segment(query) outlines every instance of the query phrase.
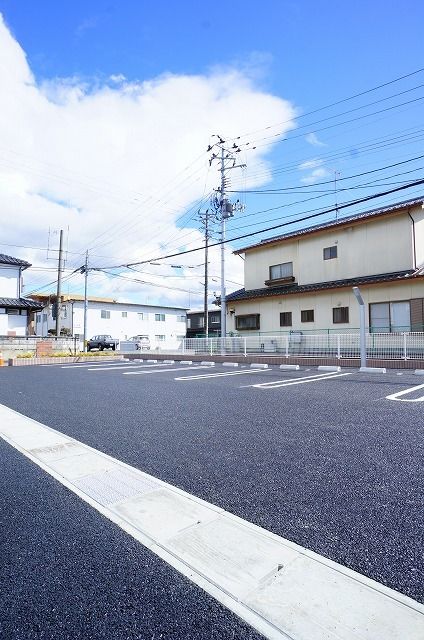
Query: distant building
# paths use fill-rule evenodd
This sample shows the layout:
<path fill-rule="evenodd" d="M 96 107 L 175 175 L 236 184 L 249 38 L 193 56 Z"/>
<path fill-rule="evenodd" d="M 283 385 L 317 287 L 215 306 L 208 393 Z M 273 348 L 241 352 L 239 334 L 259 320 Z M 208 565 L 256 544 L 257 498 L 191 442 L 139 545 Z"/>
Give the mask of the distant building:
<path fill-rule="evenodd" d="M 32 265 L 23 260 L 6 255 L 0 253 L 0 336 L 24 336 L 28 335 L 29 329 L 29 321 L 31 312 L 41 309 L 42 305 L 34 300 L 22 297 L 23 279 L 21 273 Z"/>
<path fill-rule="evenodd" d="M 204 320 L 204 310 L 187 311 L 187 331 L 186 335 L 188 338 L 193 337 L 205 337 Z M 220 310 L 215 309 L 211 310 L 208 310 L 208 333 L 209 337 L 216 337 L 221 335 L 221 321 Z"/>
<path fill-rule="evenodd" d="M 106 298 L 90 297 L 88 301 L 87 320 L 87 339 L 98 334 L 108 334 L 121 341 L 136 335 L 144 335 L 149 337 L 152 349 L 159 347 L 177 348 L 181 341 L 185 337 L 186 327 L 186 308 L 155 305 L 150 305 L 130 303 L 122 303 Z M 84 318 L 84 300 L 82 296 L 75 295 L 63 296 L 59 308 L 61 333 L 83 338 Z M 36 314 L 35 319 L 36 335 L 46 336 L 54 332 L 56 321 L 56 295 L 37 294 L 33 297 L 43 304 L 43 309 Z"/>
<path fill-rule="evenodd" d="M 367 307 L 367 323 L 369 332 L 424 332 L 424 198 L 422 197 L 378 209 L 360 213 L 275 237 L 246 247 L 235 252 L 245 254 L 244 273 L 245 288 L 227 295 L 228 331 L 243 335 L 268 333 L 330 331 L 344 332 L 359 327 L 359 308 L 352 291 L 353 286 L 359 286 Z"/>

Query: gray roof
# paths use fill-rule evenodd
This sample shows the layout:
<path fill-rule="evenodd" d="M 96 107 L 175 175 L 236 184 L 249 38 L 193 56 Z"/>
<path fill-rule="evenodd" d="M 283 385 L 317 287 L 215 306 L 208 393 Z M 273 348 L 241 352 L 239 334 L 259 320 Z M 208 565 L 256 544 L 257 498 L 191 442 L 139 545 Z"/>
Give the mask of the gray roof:
<path fill-rule="evenodd" d="M 269 243 L 273 243 L 299 236 L 305 235 L 334 227 L 340 226 L 355 222 L 359 222 L 365 219 L 375 217 L 391 214 L 411 206 L 422 204 L 424 201 L 424 195 L 423 197 L 403 201 L 394 205 L 389 205 L 383 208 L 375 209 L 352 215 L 325 222 L 312 226 L 268 238 L 256 243 L 234 251 L 235 254 L 242 253 L 247 250 L 260 247 Z M 295 221 L 288 224 L 295 224 Z"/>
<path fill-rule="evenodd" d="M 0 307 L 2 308 L 6 307 L 11 308 L 16 308 L 32 310 L 40 310 L 43 308 L 43 304 L 24 298 L 16 298 L 18 299 L 10 298 L 0 298 Z"/>
<path fill-rule="evenodd" d="M 26 269 L 27 268 L 31 266 L 31 264 L 26 261 L 3 254 L 0 254 L 0 264 L 3 264 L 16 266 L 20 266 Z"/>
<path fill-rule="evenodd" d="M 331 281 L 301 285 L 294 283 L 279 286 L 250 290 L 240 289 L 226 296 L 226 302 L 245 300 L 264 297 L 283 296 L 291 294 L 304 293 L 329 289 L 387 282 L 411 280 L 413 278 L 420 278 L 424 277 L 422 274 L 413 270 L 407 270 L 405 271 L 388 273 Z"/>

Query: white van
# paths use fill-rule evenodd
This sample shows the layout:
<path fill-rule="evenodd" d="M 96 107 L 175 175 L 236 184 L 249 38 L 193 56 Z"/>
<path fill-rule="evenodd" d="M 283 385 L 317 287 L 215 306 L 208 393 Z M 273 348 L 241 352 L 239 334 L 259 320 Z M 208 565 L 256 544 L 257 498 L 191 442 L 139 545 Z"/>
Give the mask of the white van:
<path fill-rule="evenodd" d="M 149 336 L 145 335 L 137 335 L 130 338 L 129 338 L 128 342 L 134 343 L 134 348 L 137 350 L 144 350 L 148 351 L 151 348 Z"/>

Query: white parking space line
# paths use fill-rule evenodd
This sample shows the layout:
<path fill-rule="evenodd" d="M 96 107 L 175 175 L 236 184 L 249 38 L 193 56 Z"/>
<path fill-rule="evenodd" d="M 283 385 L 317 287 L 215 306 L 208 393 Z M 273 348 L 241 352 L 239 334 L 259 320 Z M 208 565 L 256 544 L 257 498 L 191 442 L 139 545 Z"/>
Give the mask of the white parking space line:
<path fill-rule="evenodd" d="M 158 368 L 167 366 L 161 363 L 160 364 L 156 364 L 132 365 L 125 365 L 118 367 L 117 366 L 113 367 L 98 367 L 87 369 L 90 371 L 113 371 L 125 369 L 126 370 L 130 369 L 153 368 Z"/>
<path fill-rule="evenodd" d="M 62 369 L 83 368 L 98 368 L 105 367 L 109 368 L 124 367 L 131 366 L 130 362 L 127 363 L 123 361 L 115 362 L 109 362 L 96 362 L 84 363 L 80 364 L 76 363 L 67 365 L 60 365 Z M 51 366 L 49 365 L 41 365 L 44 366 Z M 140 365 L 135 365 L 138 366 Z"/>
<path fill-rule="evenodd" d="M 258 372 L 254 370 L 248 370 L 236 371 L 232 371 L 221 373 L 215 373 L 198 375 L 181 377 L 176 377 L 175 380 L 178 381 L 185 381 L 205 379 L 221 377 L 225 377 L 232 376 L 248 374 L 257 374 Z"/>
<path fill-rule="evenodd" d="M 424 389 L 424 383 L 393 394 L 386 396 L 386 399 L 390 400 L 406 402 L 424 402 L 424 395 L 417 398 L 404 398 L 401 396 L 407 395 L 416 391 L 420 389 Z"/>
<path fill-rule="evenodd" d="M 267 390 L 296 385 L 323 381 L 346 376 L 352 375 L 352 373 L 334 373 L 332 374 L 322 374 L 318 376 L 309 376 L 302 378 L 298 378 L 294 380 L 290 380 L 276 381 L 268 383 L 260 383 L 248 386 L 253 388 L 257 388 L 263 390 Z"/>
<path fill-rule="evenodd" d="M 175 368 L 175 367 L 167 369 L 162 369 L 158 371 L 133 371 L 125 372 L 121 375 L 145 375 L 149 374 L 158 373 L 178 371 L 183 371 L 197 369 L 205 369 L 210 367 L 204 366 L 188 366 L 186 367 L 179 367 Z"/>
<path fill-rule="evenodd" d="M 65 365 L 62 363 L 52 363 L 39 365 L 37 366 L 44 367 L 59 367 L 63 368 L 70 367 L 78 367 L 80 368 L 92 366 L 103 366 L 106 364 L 111 365 L 121 365 L 126 363 L 122 360 L 114 361 L 110 361 L 106 358 L 102 358 L 101 362 L 89 362 L 85 361 L 81 362 L 75 362 L 69 365 Z"/>
<path fill-rule="evenodd" d="M 0 404 L 0 436 L 7 442 L 91 506 L 242 618 L 267 638 L 278 640 L 401 640 L 422 640 L 424 636 L 424 606 L 405 596 L 324 557 L 272 533 L 105 454 L 10 409 Z"/>

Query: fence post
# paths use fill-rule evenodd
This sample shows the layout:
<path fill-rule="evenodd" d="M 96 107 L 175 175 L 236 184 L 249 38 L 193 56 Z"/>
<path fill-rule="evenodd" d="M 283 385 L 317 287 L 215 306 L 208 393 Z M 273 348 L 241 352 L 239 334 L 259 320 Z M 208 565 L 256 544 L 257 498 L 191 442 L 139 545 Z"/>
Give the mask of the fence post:
<path fill-rule="evenodd" d="M 407 358 L 407 337 L 405 331 L 403 334 L 403 343 L 404 359 L 406 362 Z"/>
<path fill-rule="evenodd" d="M 247 339 L 248 338 L 244 337 L 244 357 L 247 357 Z"/>
<path fill-rule="evenodd" d="M 337 334 L 337 357 L 340 361 L 341 356 L 340 353 L 340 334 Z"/>
<path fill-rule="evenodd" d="M 185 351 L 186 339 L 184 338 L 182 341 L 182 352 L 184 355 Z"/>
<path fill-rule="evenodd" d="M 289 356 L 289 336 L 287 335 L 285 336 L 286 348 L 286 358 L 290 357 Z"/>

